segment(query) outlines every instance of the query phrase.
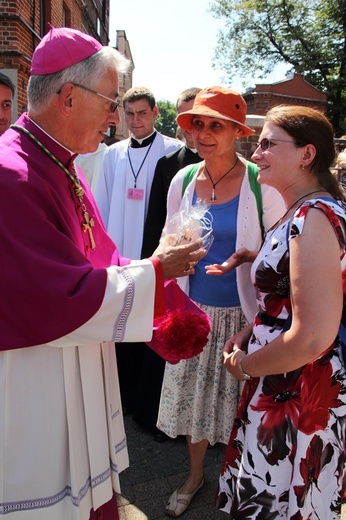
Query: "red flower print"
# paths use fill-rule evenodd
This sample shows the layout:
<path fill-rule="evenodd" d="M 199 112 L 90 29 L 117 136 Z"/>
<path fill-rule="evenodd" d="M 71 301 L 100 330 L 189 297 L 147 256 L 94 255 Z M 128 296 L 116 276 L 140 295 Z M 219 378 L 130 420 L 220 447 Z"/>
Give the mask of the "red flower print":
<path fill-rule="evenodd" d="M 237 430 L 234 425 L 231 435 L 231 437 L 228 443 L 224 462 L 221 471 L 221 475 L 225 474 L 229 467 L 234 468 L 238 468 L 241 455 L 243 448 L 243 444 L 238 441 L 235 438 L 237 434 Z M 238 422 L 236 418 L 235 422 Z"/>
<path fill-rule="evenodd" d="M 333 453 L 333 446 L 329 443 L 323 448 L 323 441 L 319 436 L 315 435 L 311 441 L 306 453 L 306 459 L 301 459 L 300 466 L 300 471 L 304 484 L 301 486 L 294 486 L 294 491 L 297 498 L 297 504 L 299 508 L 303 508 L 306 497 L 310 489 L 314 486 L 320 491 L 321 491 L 318 486 L 318 479 L 320 474 L 323 469 L 331 460 Z"/>
<path fill-rule="evenodd" d="M 264 412 L 257 434 L 258 446 L 269 464 L 273 465 L 278 464 L 278 460 L 283 460 L 289 453 L 291 448 L 287 444 L 287 438 L 293 444 L 295 440 L 295 436 L 294 432 L 297 427 L 300 407 L 300 380 L 301 370 L 296 370 L 285 375 L 281 374 L 264 378 L 262 387 L 263 393 L 259 395 L 256 405 L 251 405 L 252 410 Z"/>
<path fill-rule="evenodd" d="M 299 208 L 297 214 L 297 218 L 304 220 L 307 214 L 309 209 L 312 207 L 318 208 L 324 212 L 334 228 L 340 244 L 343 249 L 345 249 L 345 239 L 343 231 L 338 217 L 335 213 L 332 208 L 320 201 L 312 202 L 308 201 Z M 290 235 L 295 236 L 299 234 L 299 230 L 294 226 L 292 226 Z"/>
<path fill-rule="evenodd" d="M 333 371 L 328 355 L 314 362 L 307 364 L 302 371 L 301 388 L 301 397 L 302 407 L 299 422 L 298 429 L 304 433 L 311 434 L 319 430 L 325 430 L 330 417 L 330 409 L 337 408 L 342 404 L 338 398 L 341 386 L 341 382 L 337 381 L 336 378 L 332 378 Z"/>
<path fill-rule="evenodd" d="M 263 294 L 265 294 L 263 303 L 265 307 L 262 311 L 274 317 L 279 316 L 284 308 L 290 310 L 291 306 L 289 294 L 290 296 L 289 271 L 289 265 L 288 252 L 287 250 L 278 263 L 276 269 L 269 265 L 264 261 L 261 262 L 256 270 L 256 277 L 255 284 L 256 290 Z"/>
<path fill-rule="evenodd" d="M 276 317 L 280 315 L 284 308 L 285 309 L 289 311 L 291 308 L 291 303 L 289 298 L 281 298 L 277 297 L 274 295 L 269 298 L 265 297 L 264 302 L 265 300 L 266 313 L 271 316 Z"/>

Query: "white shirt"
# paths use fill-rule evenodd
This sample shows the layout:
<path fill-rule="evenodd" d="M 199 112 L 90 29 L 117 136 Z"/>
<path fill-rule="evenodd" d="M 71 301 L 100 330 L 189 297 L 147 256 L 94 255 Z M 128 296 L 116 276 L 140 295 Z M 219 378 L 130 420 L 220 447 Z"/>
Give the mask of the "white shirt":
<path fill-rule="evenodd" d="M 122 256 L 134 259 L 139 259 L 141 254 L 144 226 L 148 208 L 151 187 L 157 160 L 167 154 L 178 149 L 184 144 L 180 141 L 157 133 L 157 134 L 148 153 L 148 147 L 136 148 L 129 147 L 130 138 L 114 144 L 105 152 L 102 164 L 98 183 L 95 194 L 95 198 L 108 233 L 116 244 Z M 134 189 L 134 178 L 133 171 L 136 175 L 141 167 L 136 184 L 137 189 L 142 191 L 143 196 L 141 200 L 128 198 L 129 189 Z M 129 159 L 129 153 L 132 165 L 132 169 Z"/>

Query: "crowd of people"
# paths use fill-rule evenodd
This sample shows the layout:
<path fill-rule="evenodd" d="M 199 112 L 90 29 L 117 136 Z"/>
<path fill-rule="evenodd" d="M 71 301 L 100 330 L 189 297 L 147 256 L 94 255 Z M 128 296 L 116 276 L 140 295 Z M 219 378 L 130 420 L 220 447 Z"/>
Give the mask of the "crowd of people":
<path fill-rule="evenodd" d="M 282 105 L 269 109 L 251 161 L 241 156 L 236 141 L 255 133 L 246 123 L 246 102 L 240 93 L 226 87 L 188 88 L 177 96 L 177 138 L 168 137 L 154 129 L 159 110 L 153 93 L 144 86 L 133 87 L 119 100 L 118 74 L 127 72 L 130 63 L 116 50 L 79 31 L 67 28 L 51 28 L 33 53 L 28 91 L 28 110 L 11 125 L 15 85 L 0 72 L 0 211 L 3 215 L 0 282 L 2 294 L 0 371 L 2 388 L 0 432 L 2 493 L 0 509 L 14 520 L 115 520 L 119 518 L 116 500 L 120 474 L 128 465 L 124 412 L 152 433 L 157 441 L 185 436 L 189 457 L 188 477 L 169 498 L 164 513 L 173 518 L 182 516 L 204 483 L 204 460 L 207 448 L 219 442 L 227 446 L 214 505 L 233 519 L 278 518 L 290 520 L 341 519 L 341 505 L 346 499 L 346 369 L 338 332 L 344 305 L 343 267 L 346 249 L 346 219 L 342 178 L 346 167 L 345 151 L 335 157 L 333 128 L 321 111 L 308 107 Z M 167 280 L 177 280 L 177 284 L 208 318 L 212 328 L 201 354 L 169 364 L 149 346 Z M 190 229 L 165 241 L 161 237 L 177 215 L 186 215 L 195 222 L 202 206 L 212 224 L 212 239 L 208 245 L 198 236 L 187 240 Z M 130 137 L 112 144 L 104 142 L 108 128 L 118 126 L 121 102 Z"/>

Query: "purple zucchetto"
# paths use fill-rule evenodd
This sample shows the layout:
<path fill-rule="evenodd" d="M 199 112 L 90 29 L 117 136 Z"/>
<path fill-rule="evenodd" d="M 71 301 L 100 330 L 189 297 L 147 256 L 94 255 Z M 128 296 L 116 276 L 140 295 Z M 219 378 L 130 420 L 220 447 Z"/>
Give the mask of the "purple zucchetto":
<path fill-rule="evenodd" d="M 91 56 L 101 50 L 103 46 L 96 39 L 89 35 L 77 30 L 65 27 L 57 28 L 52 27 L 50 31 L 45 35 L 35 50 L 33 55 L 30 73 L 33 75 L 45 75 L 57 72 L 67 68 Z"/>

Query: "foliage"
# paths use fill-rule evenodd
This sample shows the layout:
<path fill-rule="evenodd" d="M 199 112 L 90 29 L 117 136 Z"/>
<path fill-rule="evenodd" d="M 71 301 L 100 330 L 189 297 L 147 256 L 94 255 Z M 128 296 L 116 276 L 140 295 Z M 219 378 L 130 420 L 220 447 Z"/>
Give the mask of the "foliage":
<path fill-rule="evenodd" d="M 177 114 L 175 106 L 173 103 L 167 100 L 161 100 L 156 103 L 159 109 L 159 115 L 155 122 L 155 127 L 158 131 L 167 136 L 175 137 L 176 131 L 177 126 L 175 121 Z"/>
<path fill-rule="evenodd" d="M 216 18 L 225 19 L 225 29 L 219 32 L 214 66 L 223 68 L 230 80 L 237 76 L 243 79 L 258 77 L 263 78 L 271 72 L 276 64 L 284 62 L 293 66 L 291 71 L 302 74 L 309 83 L 327 93 L 328 97 L 328 115 L 338 135 L 346 132 L 346 108 L 345 104 L 346 90 L 346 0 L 245 0 L 241 1 L 227 0 L 214 0 L 209 9 Z"/>

